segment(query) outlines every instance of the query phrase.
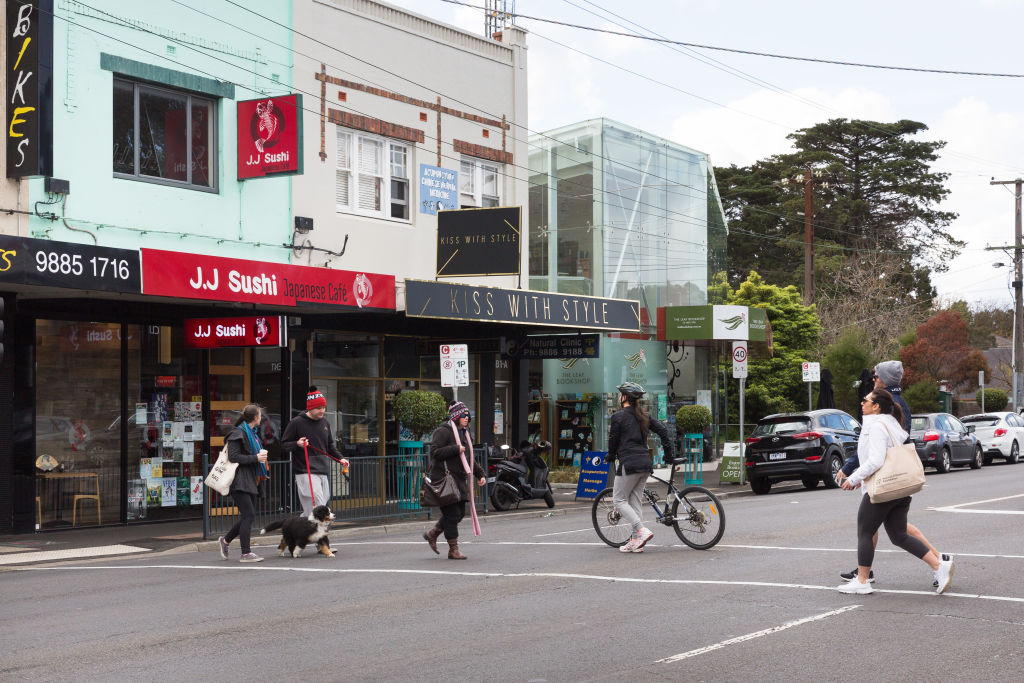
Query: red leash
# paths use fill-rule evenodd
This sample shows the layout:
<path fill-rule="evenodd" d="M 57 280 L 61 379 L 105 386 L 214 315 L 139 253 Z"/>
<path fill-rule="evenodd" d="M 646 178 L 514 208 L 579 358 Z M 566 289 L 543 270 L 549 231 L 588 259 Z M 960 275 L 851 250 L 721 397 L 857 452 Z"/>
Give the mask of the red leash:
<path fill-rule="evenodd" d="M 310 492 L 313 506 L 316 507 L 315 495 L 313 491 L 313 487 L 308 455 L 308 449 L 312 449 L 317 452 L 328 457 L 337 462 L 343 464 L 343 474 L 347 476 L 347 466 L 345 466 L 341 459 L 335 457 L 329 453 L 309 444 L 307 439 L 307 443 L 303 446 L 304 450 L 305 460 L 307 468 L 307 475 L 309 479 Z"/>

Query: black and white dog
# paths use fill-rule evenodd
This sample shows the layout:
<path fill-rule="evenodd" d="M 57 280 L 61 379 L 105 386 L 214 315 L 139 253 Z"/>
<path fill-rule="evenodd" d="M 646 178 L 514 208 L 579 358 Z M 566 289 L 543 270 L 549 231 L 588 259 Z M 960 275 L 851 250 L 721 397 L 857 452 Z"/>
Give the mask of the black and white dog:
<path fill-rule="evenodd" d="M 316 543 L 317 551 L 329 557 L 336 557 L 329 545 L 328 531 L 336 516 L 327 505 L 319 505 L 313 509 L 312 517 L 299 516 L 273 522 L 259 531 L 261 535 L 281 528 L 282 540 L 278 547 L 280 556 L 284 556 L 287 549 L 293 558 L 298 558 L 307 545 Z"/>

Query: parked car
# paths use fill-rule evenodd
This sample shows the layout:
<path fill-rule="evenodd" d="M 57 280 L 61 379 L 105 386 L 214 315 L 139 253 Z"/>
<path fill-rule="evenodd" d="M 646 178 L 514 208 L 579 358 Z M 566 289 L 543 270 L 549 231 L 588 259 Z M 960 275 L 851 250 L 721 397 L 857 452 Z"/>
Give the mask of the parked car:
<path fill-rule="evenodd" d="M 979 469 L 985 461 L 982 448 L 974 433 L 974 425 L 963 425 L 956 417 L 947 413 L 931 413 L 912 416 L 910 437 L 925 467 L 933 467 L 940 473 L 948 472 L 954 464 L 959 466 L 968 465 L 973 469 Z"/>
<path fill-rule="evenodd" d="M 829 488 L 836 488 L 839 484 L 836 477 L 846 457 L 855 454 L 861 426 L 853 417 L 843 411 L 832 409 L 811 411 L 770 415 L 761 419 L 746 442 L 746 475 L 754 493 L 760 495 L 768 493 L 774 482 L 785 480 L 800 480 L 807 489 L 815 488 L 820 480 Z"/>
<path fill-rule="evenodd" d="M 984 455 L 984 465 L 990 464 L 993 457 L 1001 457 L 1008 463 L 1020 463 L 1020 448 L 1024 441 L 1024 418 L 1012 412 L 991 412 L 961 417 L 960 421 L 964 424 L 975 428 L 974 433 L 981 445 Z"/>

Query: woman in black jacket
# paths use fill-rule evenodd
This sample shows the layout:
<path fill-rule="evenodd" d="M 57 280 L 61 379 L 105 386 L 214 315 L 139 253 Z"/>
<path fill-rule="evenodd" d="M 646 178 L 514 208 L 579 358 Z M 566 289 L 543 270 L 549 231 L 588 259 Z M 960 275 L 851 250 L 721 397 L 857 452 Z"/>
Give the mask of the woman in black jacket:
<path fill-rule="evenodd" d="M 470 499 L 469 478 L 463 463 L 463 456 L 468 460 L 472 444 L 472 435 L 467 431 L 471 413 L 463 402 L 455 402 L 449 408 L 449 419 L 434 432 L 431 445 L 429 478 L 434 481 L 439 481 L 444 477 L 446 468 L 452 473 L 461 493 L 459 501 L 440 508 L 442 518 L 423 535 L 434 552 L 439 554 L 436 543 L 438 536 L 443 532 L 449 546 L 448 559 L 462 560 L 468 558 L 460 552 L 458 545 L 458 525 L 465 515 L 465 503 Z M 474 460 L 472 465 L 480 487 L 486 484 L 485 473 L 480 464 Z M 456 429 L 460 437 L 456 441 Z"/>
<path fill-rule="evenodd" d="M 239 537 L 242 553 L 240 563 L 251 563 L 260 562 L 264 559 L 251 551 L 250 542 L 251 530 L 255 520 L 255 505 L 258 492 L 260 469 L 267 461 L 267 451 L 263 449 L 256 431 L 262 419 L 262 410 L 260 406 L 250 403 L 242 411 L 232 430 L 225 439 L 225 446 L 228 450 L 228 461 L 238 463 L 230 489 L 230 494 L 239 512 L 240 518 L 225 535 L 219 538 L 219 549 L 223 559 L 229 559 L 229 545 L 234 538 Z"/>
<path fill-rule="evenodd" d="M 647 443 L 648 434 L 652 429 L 661 439 L 666 461 L 671 462 L 673 442 L 666 426 L 646 413 L 638 403 L 645 392 L 641 386 L 631 381 L 618 386 L 620 407 L 611 417 L 607 461 L 618 460 L 613 487 L 613 503 L 623 519 L 633 527 L 630 540 L 620 548 L 620 552 L 641 552 L 653 536 L 652 532 L 644 526 L 642 519 L 642 493 L 648 477 L 653 471 L 653 461 Z"/>

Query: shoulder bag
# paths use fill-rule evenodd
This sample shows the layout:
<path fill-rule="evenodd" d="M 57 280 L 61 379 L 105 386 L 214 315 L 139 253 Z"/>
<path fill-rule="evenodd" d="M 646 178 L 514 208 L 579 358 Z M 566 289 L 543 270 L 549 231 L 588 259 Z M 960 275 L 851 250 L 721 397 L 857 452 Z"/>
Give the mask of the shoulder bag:
<path fill-rule="evenodd" d="M 883 465 L 863 482 L 872 503 L 883 503 L 911 495 L 920 491 L 925 483 L 924 469 L 914 444 L 895 444 L 887 449 Z M 896 443 L 896 439 L 886 424 L 884 425 L 892 442 Z"/>
<path fill-rule="evenodd" d="M 428 472 L 423 475 L 420 494 L 420 504 L 424 507 L 440 507 L 459 502 L 461 494 L 454 477 L 445 464 L 445 475 L 438 481 L 432 481 Z"/>
<path fill-rule="evenodd" d="M 205 480 L 205 485 L 224 496 L 229 495 L 230 487 L 233 481 L 238 465 L 238 463 L 232 462 L 228 459 L 228 450 L 226 445 L 220 452 L 216 461 L 210 471 Z"/>

